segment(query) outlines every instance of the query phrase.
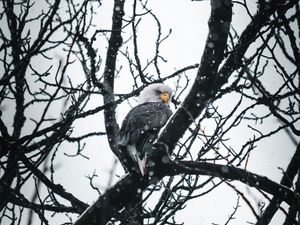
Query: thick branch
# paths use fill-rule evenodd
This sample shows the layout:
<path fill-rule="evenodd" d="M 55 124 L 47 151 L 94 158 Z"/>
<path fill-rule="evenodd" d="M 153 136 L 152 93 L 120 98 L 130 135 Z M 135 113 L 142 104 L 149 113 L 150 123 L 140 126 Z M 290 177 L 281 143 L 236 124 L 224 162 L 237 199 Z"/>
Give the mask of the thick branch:
<path fill-rule="evenodd" d="M 189 94 L 183 104 L 181 108 L 179 108 L 172 118 L 170 124 L 169 122 L 159 139 L 160 142 L 166 143 L 169 147 L 169 151 L 172 151 L 178 141 L 190 125 L 200 114 L 206 107 L 208 101 L 212 100 L 218 91 L 228 80 L 233 71 L 243 66 L 242 59 L 249 47 L 256 39 L 262 27 L 268 24 L 270 16 L 279 8 L 284 12 L 296 4 L 298 0 L 291 0 L 285 4 L 281 1 L 273 1 L 267 2 L 260 7 L 259 10 L 242 34 L 239 41 L 231 52 L 223 66 L 218 71 L 216 75 L 217 66 L 222 59 L 227 37 L 228 31 L 225 32 L 226 23 L 229 26 L 232 17 L 228 17 L 231 10 L 227 4 L 227 1 L 222 1 L 223 7 L 215 9 L 220 11 L 221 17 L 218 13 L 212 14 L 218 17 L 210 20 L 211 21 L 219 21 L 219 25 L 213 30 L 210 26 L 210 30 L 206 44 L 205 51 L 201 61 L 196 80 Z M 223 39 L 216 42 L 211 38 L 217 36 Z M 210 51 L 211 46 L 214 51 Z"/>
<path fill-rule="evenodd" d="M 104 96 L 104 104 L 114 103 L 114 77 L 116 65 L 116 61 L 117 55 L 119 49 L 122 44 L 122 38 L 121 34 L 122 26 L 122 18 L 124 14 L 124 6 L 125 0 L 115 0 L 114 7 L 113 15 L 112 31 L 109 41 L 107 56 L 105 65 L 104 78 L 104 85 L 107 92 Z M 116 121 L 115 112 L 116 105 L 112 104 L 109 108 L 105 109 L 104 114 L 107 137 L 112 150 L 117 156 L 119 155 L 116 147 L 116 136 L 119 130 L 118 125 Z"/>
<path fill-rule="evenodd" d="M 299 0 L 293 0 L 289 1 L 284 4 L 284 1 L 272 1 L 260 1 L 259 11 L 253 16 L 252 21 L 248 25 L 241 35 L 238 42 L 227 59 L 225 63 L 220 70 L 218 74 L 219 74 L 218 78 L 222 84 L 226 83 L 229 77 L 233 71 L 245 65 L 242 63 L 243 57 L 246 52 L 251 44 L 255 41 L 262 27 L 263 27 L 269 23 L 269 19 L 272 14 L 274 14 L 279 8 L 282 13 L 287 11 L 287 10 L 295 5 Z"/>
<path fill-rule="evenodd" d="M 220 165 L 211 163 L 207 163 L 190 161 L 184 161 L 180 162 L 172 162 L 170 166 L 166 168 L 166 174 L 171 175 L 177 175 L 182 173 L 186 174 L 205 175 L 222 178 L 228 180 L 236 180 L 241 182 L 252 187 L 254 187 L 273 195 L 274 196 L 282 198 L 284 201 L 290 205 L 296 202 L 296 197 L 292 191 L 286 187 L 275 182 L 267 178 L 268 177 L 258 175 L 242 169 L 230 166 L 224 165 Z"/>
<path fill-rule="evenodd" d="M 199 115 L 206 106 L 207 102 L 215 95 L 221 86 L 222 85 L 217 84 L 217 74 L 219 66 L 223 59 L 227 41 L 232 14 L 231 1 L 227 0 L 226 1 L 216 0 L 210 2 L 212 10 L 209 22 L 209 32 L 206 43 L 205 50 L 202 57 L 199 69 L 198 70 L 196 79 L 189 94 L 184 101 L 182 107 L 177 110 L 170 123 L 166 127 L 159 140 L 165 143 L 169 146 L 169 150 L 172 151 L 178 141 L 190 125 Z"/>
<path fill-rule="evenodd" d="M 287 188 L 270 180 L 266 177 L 255 174 L 242 169 L 237 168 L 230 166 L 199 162 L 189 161 L 182 161 L 178 162 L 171 162 L 160 166 L 160 173 L 157 178 L 160 179 L 165 176 L 172 176 L 182 174 L 198 175 L 218 177 L 227 180 L 236 180 L 248 185 L 259 189 L 275 196 L 280 197 L 289 204 L 293 204 L 296 200 L 293 192 Z M 150 180 L 142 179 L 132 174 L 130 174 L 121 180 L 113 187 L 101 196 L 99 198 L 93 205 L 88 208 L 74 224 L 75 225 L 104 225 L 115 215 L 117 215 L 118 211 L 122 209 L 126 203 L 130 202 L 132 197 L 139 193 L 157 179 Z"/>
<path fill-rule="evenodd" d="M 171 152 L 179 139 L 194 120 L 205 108 L 208 101 L 212 100 L 222 85 L 226 83 L 228 78 L 234 70 L 240 67 L 240 61 L 235 59 L 241 59 L 250 45 L 255 39 L 260 30 L 269 20 L 270 15 L 275 12 L 278 5 L 277 1 L 272 1 L 270 9 L 261 8 L 256 16 L 258 19 L 248 25 L 240 41 L 231 54 L 222 68 L 219 71 L 219 66 L 223 58 L 223 54 L 226 47 L 227 38 L 232 14 L 230 1 L 212 0 L 212 11 L 209 24 L 210 28 L 209 35 L 207 39 L 205 51 L 202 58 L 195 82 L 189 94 L 185 100 L 182 106 L 173 117 L 158 140 L 167 144 Z M 175 175 L 183 173 L 212 176 L 227 179 L 238 180 L 246 184 L 260 189 L 273 195 L 281 197 L 289 204 L 295 201 L 295 197 L 289 189 L 274 182 L 265 177 L 262 177 L 244 170 L 233 167 L 197 162 L 177 162 L 166 164 L 162 167 L 165 171 L 157 177 L 160 179 L 164 176 Z M 74 225 L 79 225 L 106 224 L 117 212 L 123 208 L 126 203 L 138 192 L 142 191 L 152 183 L 149 181 L 141 180 L 130 173 L 100 197 L 90 208 L 85 211 Z M 113 83 L 109 83 L 114 78 L 112 73 L 108 78 L 108 83 L 113 89 Z M 112 109 L 113 114 L 107 114 L 107 116 L 114 115 L 114 109 Z M 111 124 L 105 123 L 110 126 Z"/>
<path fill-rule="evenodd" d="M 280 184 L 290 188 L 291 186 L 292 188 L 293 181 L 300 167 L 300 142 L 297 147 L 296 151 L 291 160 L 281 180 Z M 277 196 L 273 197 L 269 204 L 257 222 L 256 225 L 261 225 L 268 224 L 271 220 L 277 211 L 283 199 Z"/>
<path fill-rule="evenodd" d="M 136 175 L 130 174 L 121 180 L 113 187 L 108 190 L 104 194 L 99 197 L 97 201 L 86 210 L 74 224 L 75 225 L 104 225 L 121 209 L 129 202 L 131 201 L 132 196 L 136 196 L 139 190 L 144 190 L 149 184 Z"/>

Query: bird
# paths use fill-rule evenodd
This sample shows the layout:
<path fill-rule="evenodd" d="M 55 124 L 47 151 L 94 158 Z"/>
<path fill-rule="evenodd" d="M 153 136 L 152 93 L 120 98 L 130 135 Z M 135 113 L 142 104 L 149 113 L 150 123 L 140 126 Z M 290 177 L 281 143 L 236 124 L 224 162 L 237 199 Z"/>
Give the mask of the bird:
<path fill-rule="evenodd" d="M 172 114 L 172 112 L 169 106 L 172 95 L 172 89 L 168 85 L 161 83 L 154 83 L 149 85 L 140 93 L 139 100 L 139 104 L 130 110 L 122 123 L 118 137 L 118 143 L 121 148 L 126 149 L 128 154 L 138 168 L 143 177 L 147 172 L 147 157 L 152 148 L 152 144 L 156 139 L 160 130 L 166 123 Z"/>

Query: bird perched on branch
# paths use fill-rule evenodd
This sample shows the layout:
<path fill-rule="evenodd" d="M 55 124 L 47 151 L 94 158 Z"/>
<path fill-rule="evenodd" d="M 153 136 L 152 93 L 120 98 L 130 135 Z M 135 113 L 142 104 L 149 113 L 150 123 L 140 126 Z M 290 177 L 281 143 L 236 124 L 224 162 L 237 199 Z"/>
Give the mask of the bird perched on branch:
<path fill-rule="evenodd" d="M 157 137 L 160 129 L 165 125 L 172 113 L 169 107 L 169 105 L 172 95 L 172 91 L 170 87 L 161 83 L 157 83 L 148 85 L 141 93 L 139 99 L 139 105 L 130 110 L 123 122 L 119 134 L 119 138 L 118 145 L 125 148 L 130 156 L 139 168 L 140 173 L 144 176 L 147 172 L 146 167 L 147 159 L 147 155 L 151 149 L 153 143 Z"/>

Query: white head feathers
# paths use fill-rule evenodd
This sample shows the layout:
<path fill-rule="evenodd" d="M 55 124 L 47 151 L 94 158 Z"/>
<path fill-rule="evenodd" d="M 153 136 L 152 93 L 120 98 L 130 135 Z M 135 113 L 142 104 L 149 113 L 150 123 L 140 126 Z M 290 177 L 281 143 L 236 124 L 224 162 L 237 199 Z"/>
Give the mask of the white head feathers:
<path fill-rule="evenodd" d="M 169 98 L 167 103 L 168 105 L 170 101 L 172 96 L 172 89 L 168 86 L 164 84 L 160 83 L 153 83 L 155 84 L 151 84 L 144 89 L 141 93 L 139 97 L 139 103 L 142 104 L 148 102 L 162 102 L 161 96 L 163 93 L 167 93 L 169 94 Z"/>

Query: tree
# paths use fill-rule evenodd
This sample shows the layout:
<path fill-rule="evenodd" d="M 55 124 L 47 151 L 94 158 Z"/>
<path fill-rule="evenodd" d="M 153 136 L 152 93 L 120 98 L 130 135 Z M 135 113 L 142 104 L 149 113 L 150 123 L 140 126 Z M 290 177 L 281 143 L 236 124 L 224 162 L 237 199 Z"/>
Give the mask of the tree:
<path fill-rule="evenodd" d="M 241 205 L 250 209 L 255 219 L 248 219 L 255 224 L 273 224 L 276 211 L 284 216 L 284 224 L 299 224 L 300 194 L 300 150 L 299 139 L 300 99 L 299 2 L 295 0 L 285 1 L 258 1 L 254 14 L 247 1 L 211 0 L 211 16 L 208 23 L 209 31 L 200 63 L 188 65 L 166 76 L 161 71 L 167 62 L 159 50 L 171 33 L 165 33 L 159 19 L 149 7 L 147 1 L 114 0 L 111 29 L 102 29 L 96 15 L 101 13 L 102 1 L 20 1 L 4 0 L 1 4 L 1 39 L 0 46 L 1 66 L 0 139 L 1 175 L 0 188 L 1 224 L 32 224 L 34 220 L 40 220 L 40 224 L 53 224 L 54 218 L 66 215 L 74 225 L 92 224 L 180 224 L 177 215 L 191 200 L 214 194 L 218 188 L 230 188 L 238 195 L 237 202 L 224 224 L 233 223 Z M 115 111 L 126 101 L 130 103 L 148 84 L 156 82 L 172 82 L 176 84 L 173 99 L 174 114 L 160 135 L 152 150 L 148 176 L 144 177 L 131 173 L 126 164 L 127 154 L 119 151 L 116 139 L 119 128 Z M 84 192 L 98 190 L 94 183 L 97 174 L 90 175 L 90 189 L 82 192 L 82 196 L 76 196 L 55 181 L 60 161 L 58 155 L 65 152 L 65 159 L 86 158 L 84 152 L 90 139 L 107 140 L 109 147 L 97 151 L 112 152 L 127 174 L 100 194 L 99 198 L 89 206 L 84 199 Z M 269 143 L 279 138 L 285 140 L 287 151 L 293 153 L 288 165 L 281 165 L 282 179 L 275 182 L 266 175 L 248 171 L 249 163 L 258 151 L 263 151 L 268 147 L 277 148 Z M 153 49 L 154 55 L 147 54 L 147 61 L 141 54 L 143 46 L 139 44 L 145 34 L 139 30 L 143 18 L 151 18 L 156 22 L 157 34 Z M 236 31 L 232 10 L 242 10 L 251 22 L 240 32 Z M 90 118 L 99 122 L 103 112 L 104 118 L 100 129 L 90 128 L 87 132 L 81 123 Z M 263 201 L 252 202 L 248 193 L 243 191 L 240 183 L 253 188 Z M 117 89 L 126 78 L 126 92 Z M 188 93 L 183 102 L 179 101 L 183 92 Z M 24 189 L 31 186 L 31 193 Z M 125 6 L 132 7 L 124 11 Z M 115 176 L 112 168 L 111 177 Z"/>

